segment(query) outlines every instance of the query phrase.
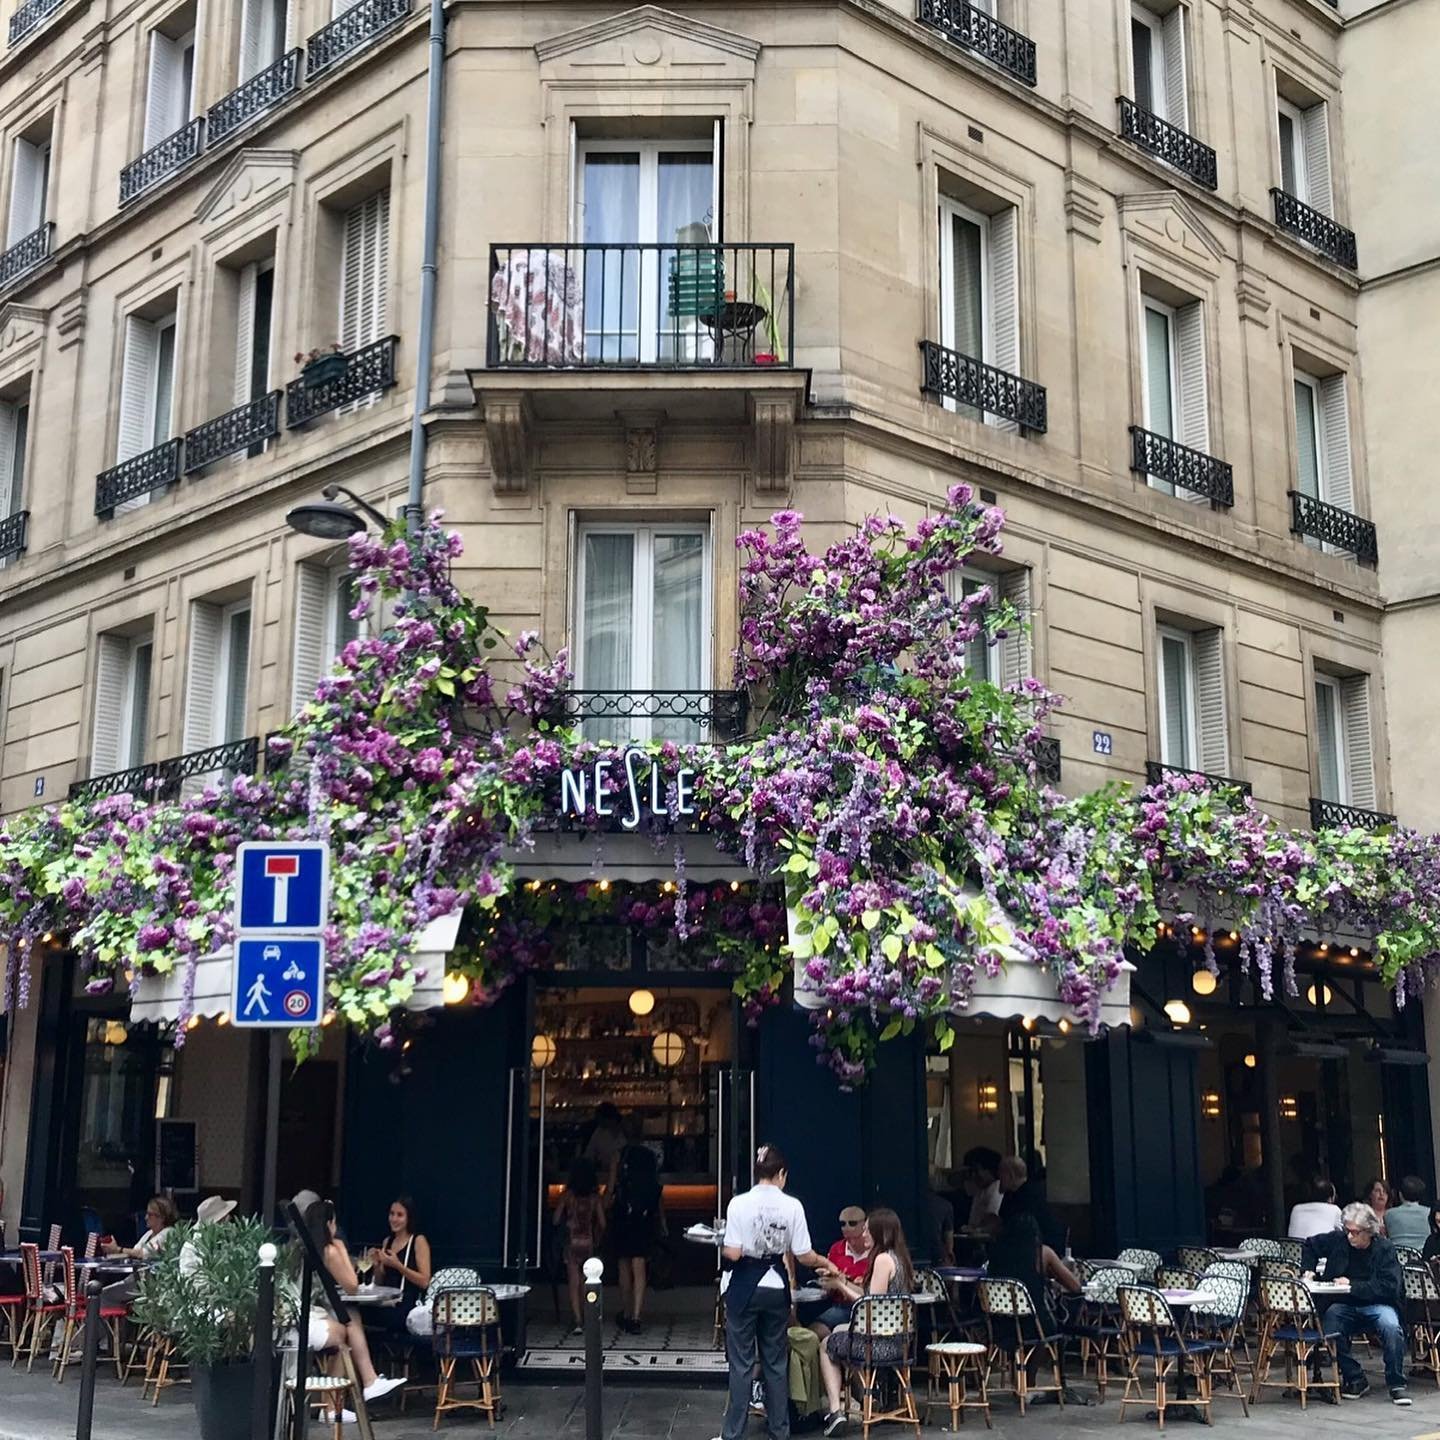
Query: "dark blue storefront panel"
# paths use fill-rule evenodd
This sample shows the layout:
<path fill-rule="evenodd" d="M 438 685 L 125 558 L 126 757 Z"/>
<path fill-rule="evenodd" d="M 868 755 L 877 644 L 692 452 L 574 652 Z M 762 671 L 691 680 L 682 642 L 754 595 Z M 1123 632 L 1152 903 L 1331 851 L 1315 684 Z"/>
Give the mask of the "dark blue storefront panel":
<path fill-rule="evenodd" d="M 493 1007 L 443 1010 L 432 1025 L 417 1032 L 404 1060 L 411 1073 L 396 1082 L 396 1054 L 358 1045 L 352 1049 L 347 1069 L 342 1221 L 351 1244 L 378 1242 L 385 1235 L 388 1204 L 398 1194 L 409 1193 L 416 1203 L 418 1224 L 431 1243 L 435 1265 L 480 1265 L 492 1270 L 500 1264 L 506 1153 L 506 1106 L 509 1069 L 519 1042 L 522 989 L 517 985 Z"/>
<path fill-rule="evenodd" d="M 897 1038 L 878 1046 L 876 1066 L 862 1096 L 865 1206 L 888 1206 L 898 1213 L 913 1257 L 933 1259 L 926 1202 L 927 1176 L 926 1119 L 923 1031 Z"/>

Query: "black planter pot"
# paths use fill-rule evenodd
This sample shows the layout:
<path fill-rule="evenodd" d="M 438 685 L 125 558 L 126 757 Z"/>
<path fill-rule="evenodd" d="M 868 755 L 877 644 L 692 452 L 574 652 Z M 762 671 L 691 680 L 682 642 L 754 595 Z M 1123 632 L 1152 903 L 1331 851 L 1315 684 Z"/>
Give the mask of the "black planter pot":
<path fill-rule="evenodd" d="M 302 384 L 309 390 L 336 383 L 343 378 L 348 367 L 348 358 L 345 354 L 337 352 L 320 356 L 308 362 L 302 367 L 301 376 Z"/>
<path fill-rule="evenodd" d="M 199 1424 L 200 1440 L 250 1440 L 254 1381 L 254 1363 L 249 1359 L 211 1365 L 194 1365 L 191 1372 L 193 1397 Z"/>

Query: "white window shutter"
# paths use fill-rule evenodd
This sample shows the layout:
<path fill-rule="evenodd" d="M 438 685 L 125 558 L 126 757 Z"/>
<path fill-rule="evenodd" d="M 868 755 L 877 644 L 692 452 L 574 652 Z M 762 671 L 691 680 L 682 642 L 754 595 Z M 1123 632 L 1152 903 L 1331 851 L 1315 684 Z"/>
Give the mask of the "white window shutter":
<path fill-rule="evenodd" d="M 1217 775 L 1228 775 L 1229 768 L 1223 656 L 1223 631 L 1217 628 L 1195 633 L 1192 639 L 1195 676 L 1195 702 L 1199 747 L 1198 766 L 1202 771 Z"/>
<path fill-rule="evenodd" d="M 388 263 L 389 194 L 388 190 L 378 192 L 345 214 L 342 259 L 340 324 L 340 345 L 349 354 L 381 338 L 384 333 Z"/>
<path fill-rule="evenodd" d="M 314 699 L 317 685 L 327 670 L 327 604 L 330 594 L 328 571 L 317 566 L 303 563 L 298 565 L 294 648 L 293 652 L 291 713 L 295 714 Z"/>
<path fill-rule="evenodd" d="M 332 0 L 332 18 L 337 17 L 355 6 L 360 0 Z"/>
<path fill-rule="evenodd" d="M 126 705 L 131 647 L 127 640 L 117 635 L 103 634 L 99 637 L 97 651 L 95 705 L 90 772 L 91 776 L 110 774 L 122 769 Z"/>
<path fill-rule="evenodd" d="M 183 748 L 186 753 L 207 749 L 217 743 L 216 727 L 218 674 L 222 641 L 223 613 L 220 606 L 207 601 L 196 601 L 191 604 L 189 644 L 187 660 Z"/>
<path fill-rule="evenodd" d="M 120 401 L 118 406 L 117 462 L 126 460 L 151 448 L 158 353 L 158 331 L 152 323 L 136 316 L 127 316 L 125 325 Z"/>
<path fill-rule="evenodd" d="M 1005 685 L 1017 684 L 1030 677 L 1032 671 L 1031 650 L 1031 634 L 1027 626 L 1031 610 L 1029 569 L 1004 571 L 996 578 L 1000 598 L 1014 606 L 1022 623 L 1011 630 L 1000 643 L 1000 684 Z"/>
<path fill-rule="evenodd" d="M 14 142 L 10 202 L 7 231 L 7 246 L 12 246 L 39 228 L 43 222 L 44 206 L 43 184 L 47 168 L 42 148 L 26 140 L 17 138 Z"/>
<path fill-rule="evenodd" d="M 1354 510 L 1350 437 L 1345 375 L 1338 374 L 1322 378 L 1319 383 L 1321 444 L 1324 458 L 1322 470 L 1323 481 L 1321 499 L 1346 511 Z"/>
<path fill-rule="evenodd" d="M 1176 364 L 1179 392 L 1177 435 L 1182 444 L 1208 455 L 1210 448 L 1209 408 L 1202 303 L 1197 301 L 1180 307 L 1176 312 Z M 1174 492 L 1183 499 L 1206 504 L 1206 497 L 1181 485 Z"/>
<path fill-rule="evenodd" d="M 1327 115 L 1328 107 L 1324 101 L 1306 108 L 1302 115 L 1302 124 L 1307 194 L 1300 197 L 1314 209 L 1326 215 L 1333 215 L 1333 201 Z"/>
<path fill-rule="evenodd" d="M 251 400 L 252 373 L 256 300 L 257 262 L 250 262 L 239 271 L 237 288 L 236 337 L 233 402 L 238 406 Z"/>
<path fill-rule="evenodd" d="M 1166 113 L 1164 118 L 1182 130 L 1189 130 L 1188 103 L 1186 88 L 1186 63 L 1184 29 L 1185 9 L 1183 5 L 1178 5 L 1162 18 L 1162 33 Z"/>
<path fill-rule="evenodd" d="M 146 151 L 178 130 L 183 122 L 182 110 L 182 53 L 177 42 L 158 31 L 151 31 L 146 109 L 143 147 Z"/>
<path fill-rule="evenodd" d="M 251 640 L 251 612 L 247 609 L 227 615 L 225 622 L 227 630 L 225 647 L 226 665 L 224 702 L 217 743 L 227 743 L 243 739 L 248 725 L 249 667 Z"/>
<path fill-rule="evenodd" d="M 1011 206 L 990 217 L 988 259 L 990 338 L 990 360 L 997 368 L 1018 376 L 1021 371 L 1018 281 L 1018 209 Z M 1019 428 L 1014 421 L 986 416 L 996 427 L 1014 431 Z"/>
<path fill-rule="evenodd" d="M 1346 767 L 1349 782 L 1346 803 L 1361 809 L 1373 810 L 1376 805 L 1375 769 L 1373 757 L 1368 675 L 1346 676 L 1341 682 L 1342 710 Z"/>

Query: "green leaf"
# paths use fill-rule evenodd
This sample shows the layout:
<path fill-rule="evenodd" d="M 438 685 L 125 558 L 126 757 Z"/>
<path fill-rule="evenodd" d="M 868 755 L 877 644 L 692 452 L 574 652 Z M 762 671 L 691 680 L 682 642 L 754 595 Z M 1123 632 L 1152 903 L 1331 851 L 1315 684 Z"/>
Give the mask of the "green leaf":
<path fill-rule="evenodd" d="M 865 910 L 862 914 L 861 918 L 863 927 L 867 931 L 871 931 L 875 929 L 881 918 L 881 913 L 876 910 Z"/>
<path fill-rule="evenodd" d="M 899 960 L 903 947 L 903 941 L 898 934 L 891 932 L 884 937 L 881 942 L 881 949 L 886 958 L 893 963 Z"/>
<path fill-rule="evenodd" d="M 890 1040 L 899 1035 L 902 1029 L 902 1021 L 898 1018 L 890 1021 L 882 1031 L 879 1038 L 882 1043 Z"/>

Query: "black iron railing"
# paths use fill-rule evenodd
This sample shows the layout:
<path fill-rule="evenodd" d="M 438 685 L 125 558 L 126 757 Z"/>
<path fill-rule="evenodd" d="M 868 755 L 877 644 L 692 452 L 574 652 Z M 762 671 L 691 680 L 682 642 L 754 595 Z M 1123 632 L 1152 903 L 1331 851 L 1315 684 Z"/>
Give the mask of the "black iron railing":
<path fill-rule="evenodd" d="M 1213 190 L 1217 187 L 1218 179 L 1216 151 L 1180 128 L 1138 105 L 1133 99 L 1118 96 L 1121 136 L 1184 174 L 1202 186 Z"/>
<path fill-rule="evenodd" d="M 1310 819 L 1312 829 L 1375 829 L 1394 824 L 1396 817 L 1392 814 L 1374 811 L 1316 797 L 1310 797 Z"/>
<path fill-rule="evenodd" d="M 313 80 L 326 72 L 369 41 L 402 19 L 411 10 L 411 0 L 361 0 L 309 37 L 306 46 L 306 80 Z"/>
<path fill-rule="evenodd" d="M 984 57 L 1027 85 L 1036 85 L 1036 47 L 1033 41 L 963 0 L 919 0 L 917 15 L 919 21 L 940 31 L 950 40 Z"/>
<path fill-rule="evenodd" d="M 1232 788 L 1249 798 L 1252 794 L 1252 784 L 1248 781 L 1168 764 L 1147 759 L 1145 769 L 1147 785 L 1154 786 L 1171 777 L 1202 778 L 1215 788 Z"/>
<path fill-rule="evenodd" d="M 100 518 L 111 519 L 116 506 L 150 492 L 162 489 L 178 480 L 180 471 L 181 439 L 174 438 L 122 462 L 97 476 L 95 512 Z"/>
<path fill-rule="evenodd" d="M 380 392 L 396 383 L 395 354 L 398 338 L 392 335 L 348 355 L 345 373 L 334 382 L 307 387 L 302 379 L 293 380 L 286 386 L 286 425 L 293 430 L 321 415 Z"/>
<path fill-rule="evenodd" d="M 0 520 L 0 559 L 21 555 L 25 550 L 27 544 L 29 511 L 20 510 Z"/>
<path fill-rule="evenodd" d="M 213 146 L 223 139 L 278 102 L 296 91 L 299 83 L 301 51 L 297 48 L 288 52 L 272 65 L 254 75 L 211 107 L 206 116 L 207 145 Z"/>
<path fill-rule="evenodd" d="M 1041 737 L 1034 743 L 1034 753 L 1037 777 L 1055 787 L 1061 783 L 1061 741 L 1055 737 Z"/>
<path fill-rule="evenodd" d="M 48 257 L 54 222 L 45 221 L 41 226 L 18 241 L 0 255 L 0 288 L 5 287 L 41 263 Z"/>
<path fill-rule="evenodd" d="M 1353 554 L 1359 562 L 1378 565 L 1378 534 L 1373 521 L 1304 493 L 1292 490 L 1289 494 L 1292 508 L 1292 533 L 1309 537 Z"/>
<path fill-rule="evenodd" d="M 71 800 L 92 801 L 124 793 L 160 800 L 174 800 L 179 797 L 184 782 L 199 777 L 256 774 L 260 744 L 256 737 L 249 737 L 164 760 L 75 782 L 69 788 L 68 795 Z"/>
<path fill-rule="evenodd" d="M 247 450 L 279 435 L 279 415 L 280 393 L 278 389 L 256 398 L 187 432 L 184 438 L 184 474 L 193 475 L 221 458 Z"/>
<path fill-rule="evenodd" d="M 1209 455 L 1137 426 L 1131 426 L 1132 453 L 1131 470 L 1174 484 L 1204 497 L 1219 505 L 1232 506 L 1234 502 L 1233 471 L 1230 465 Z"/>
<path fill-rule="evenodd" d="M 633 738 L 619 733 L 625 722 L 645 721 L 653 739 L 693 739 L 723 742 L 743 736 L 748 714 L 748 697 L 745 691 L 702 690 L 644 691 L 574 690 L 564 693 L 560 718 L 566 724 L 581 724 L 614 740 Z"/>
<path fill-rule="evenodd" d="M 60 8 L 65 0 L 27 0 L 14 11 L 9 20 L 8 40 L 9 46 L 14 46 L 38 28 L 47 17 Z"/>
<path fill-rule="evenodd" d="M 1355 234 L 1329 216 L 1278 188 L 1272 188 L 1275 222 L 1277 227 L 1295 236 L 1337 264 L 1353 270 L 1359 268 Z"/>
<path fill-rule="evenodd" d="M 1012 421 L 1027 430 L 1043 433 L 1047 427 L 1047 394 L 1043 386 L 942 346 L 934 341 L 920 341 L 923 357 L 922 392 L 950 399 L 991 416 Z"/>
<path fill-rule="evenodd" d="M 601 244 L 546 245 L 535 243 L 492 245 L 488 356 L 490 368 L 656 368 L 660 369 L 786 367 L 792 364 L 794 325 L 794 246 L 789 244 Z"/>
<path fill-rule="evenodd" d="M 176 173 L 199 155 L 203 142 L 205 118 L 197 116 L 181 128 L 146 151 L 122 169 L 120 176 L 120 204 L 124 205 L 163 180 Z"/>

